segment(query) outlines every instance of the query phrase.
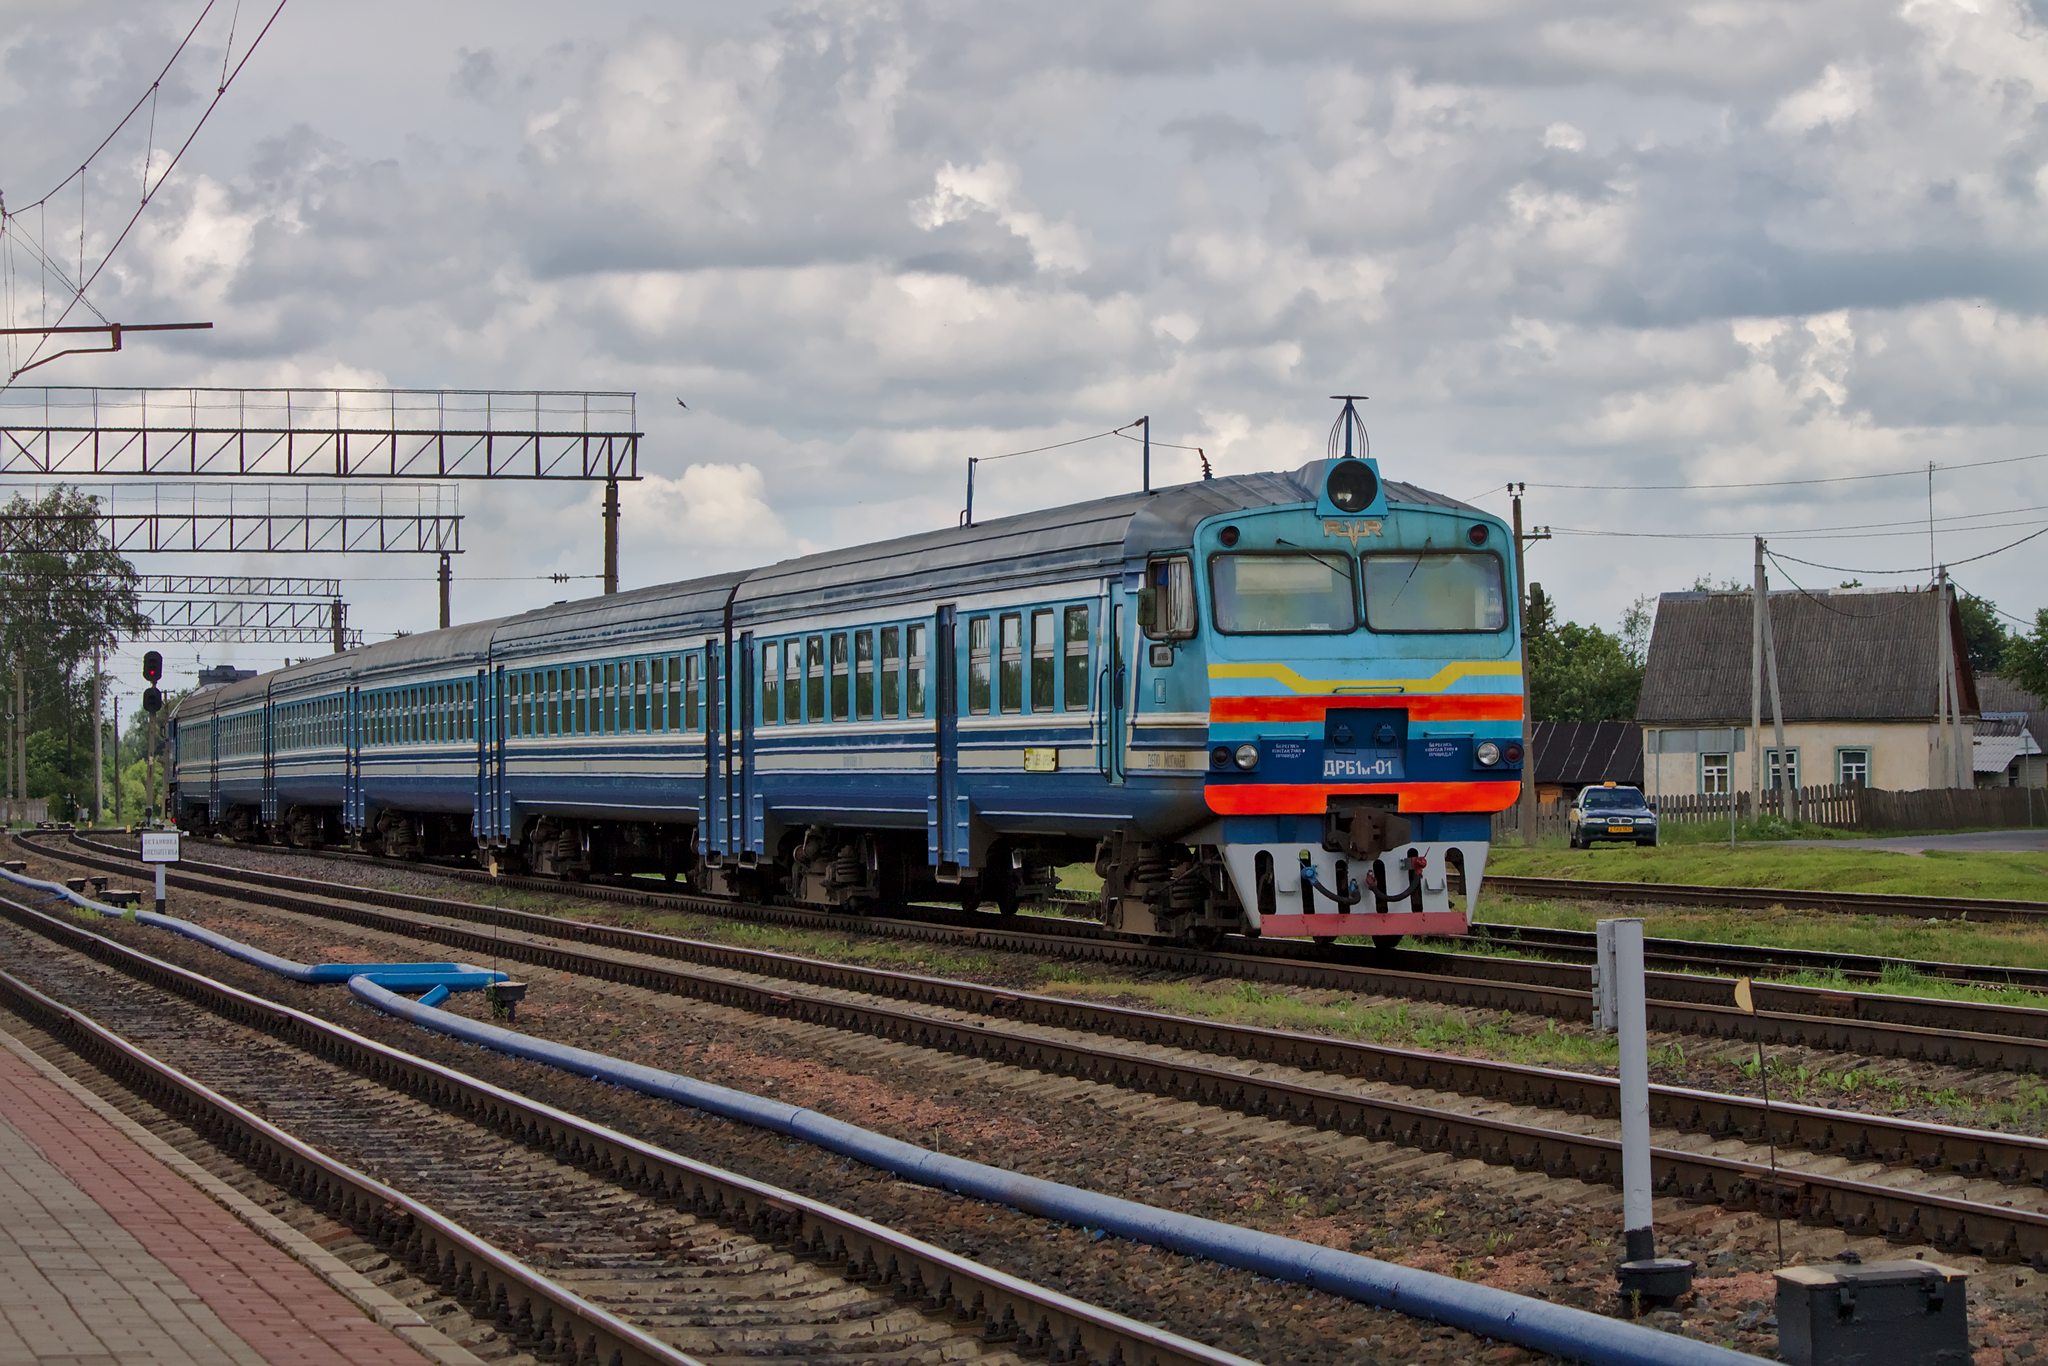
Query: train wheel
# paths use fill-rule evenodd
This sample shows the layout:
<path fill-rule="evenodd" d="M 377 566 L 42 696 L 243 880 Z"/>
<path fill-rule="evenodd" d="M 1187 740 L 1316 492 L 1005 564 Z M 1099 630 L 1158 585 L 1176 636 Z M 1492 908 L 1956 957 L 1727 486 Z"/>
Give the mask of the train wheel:
<path fill-rule="evenodd" d="M 1202 925 L 1192 928 L 1188 934 L 1188 943 L 1196 949 L 1206 951 L 1215 949 L 1223 940 L 1223 931 L 1217 926 Z"/>
<path fill-rule="evenodd" d="M 1376 935 L 1371 937 L 1376 950 L 1383 954 L 1390 953 L 1397 948 L 1403 936 L 1399 935 Z"/>

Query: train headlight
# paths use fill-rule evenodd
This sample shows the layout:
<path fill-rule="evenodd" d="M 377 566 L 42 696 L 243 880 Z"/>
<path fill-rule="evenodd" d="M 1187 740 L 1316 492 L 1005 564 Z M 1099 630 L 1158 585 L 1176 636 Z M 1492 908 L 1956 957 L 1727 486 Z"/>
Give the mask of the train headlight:
<path fill-rule="evenodd" d="M 1498 763 L 1501 757 L 1501 751 L 1499 745 L 1492 741 L 1483 741 L 1476 747 L 1475 756 L 1478 763 L 1483 766 L 1492 766 Z"/>
<path fill-rule="evenodd" d="M 1379 486 L 1378 478 L 1372 467 L 1363 461 L 1346 459 L 1334 464 L 1326 478 L 1326 491 L 1331 503 L 1340 511 L 1347 513 L 1359 513 L 1371 506 L 1378 496 Z"/>
<path fill-rule="evenodd" d="M 1259 750 L 1256 744 L 1246 743 L 1237 747 L 1234 754 L 1234 761 L 1239 770 L 1250 771 L 1257 767 L 1259 760 Z"/>
<path fill-rule="evenodd" d="M 1233 753 L 1231 747 L 1224 745 L 1218 745 L 1211 750 L 1211 767 L 1215 769 L 1228 769 L 1233 762 Z"/>
<path fill-rule="evenodd" d="M 1469 527 L 1467 534 L 1468 541 L 1475 546 L 1484 546 L 1489 538 L 1489 528 L 1483 524 L 1474 524 Z"/>
<path fill-rule="evenodd" d="M 1505 761 L 1510 764 L 1520 763 L 1524 756 L 1524 748 L 1518 743 L 1510 742 L 1504 749 L 1503 754 Z"/>

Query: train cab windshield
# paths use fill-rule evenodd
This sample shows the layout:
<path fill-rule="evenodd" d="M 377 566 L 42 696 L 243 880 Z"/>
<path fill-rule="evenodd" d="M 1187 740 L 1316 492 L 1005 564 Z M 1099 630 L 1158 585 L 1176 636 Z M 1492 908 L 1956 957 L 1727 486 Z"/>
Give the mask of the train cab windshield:
<path fill-rule="evenodd" d="M 1376 553 L 1363 556 L 1363 577 L 1367 626 L 1373 631 L 1396 633 L 1459 633 L 1500 631 L 1507 625 L 1501 559 L 1491 554 L 1455 553 Z"/>
<path fill-rule="evenodd" d="M 1346 554 L 1220 554 L 1211 558 L 1213 613 L 1217 630 L 1227 634 L 1346 633 L 1358 625 L 1352 562 Z"/>

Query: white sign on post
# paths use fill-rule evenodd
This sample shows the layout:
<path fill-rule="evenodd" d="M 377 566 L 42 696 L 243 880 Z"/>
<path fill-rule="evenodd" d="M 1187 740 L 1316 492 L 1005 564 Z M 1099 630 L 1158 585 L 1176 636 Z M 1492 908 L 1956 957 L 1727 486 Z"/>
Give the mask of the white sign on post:
<path fill-rule="evenodd" d="M 141 835 L 141 861 L 147 864 L 179 863 L 181 831 L 145 832 Z"/>

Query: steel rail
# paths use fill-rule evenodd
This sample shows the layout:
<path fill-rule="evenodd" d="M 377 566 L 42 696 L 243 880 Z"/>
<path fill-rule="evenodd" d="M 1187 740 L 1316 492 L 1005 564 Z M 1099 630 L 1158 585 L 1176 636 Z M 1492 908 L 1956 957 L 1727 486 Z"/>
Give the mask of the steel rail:
<path fill-rule="evenodd" d="M 1646 939 L 1646 960 L 1696 970 L 1706 969 L 1734 974 L 1775 970 L 1837 971 L 1850 978 L 1878 980 L 1887 968 L 1902 966 L 1930 979 L 2048 991 L 2048 969 L 1894 959 L 1851 953 L 1669 938 Z M 1591 961 L 1596 937 L 1594 932 L 1491 922 L 1474 922 L 1472 936 L 1493 945 L 1569 955 L 1566 961 Z M 1449 946 L 1457 941 L 1435 941 Z"/>
<path fill-rule="evenodd" d="M 546 1359 L 566 1350 L 572 1360 L 608 1361 L 636 1366 L 703 1366 L 700 1362 L 578 1296 L 423 1204 L 297 1139 L 103 1027 L 82 1012 L 49 997 L 0 970 L 0 1003 L 36 1024 L 138 1096 L 182 1122 L 275 1185 L 359 1233 L 456 1297 L 526 1349 Z"/>
<path fill-rule="evenodd" d="M 1955 1066 L 2048 1074 L 2048 1011 L 1765 983 L 1753 986 L 1754 1014 L 1736 1008 L 1730 979 L 1681 973 L 1650 973 L 1649 1025 L 1655 1030 L 1709 1038 L 1893 1057 Z M 1151 946 L 1116 938 L 1075 940 L 1023 930 L 979 929 L 966 936 L 979 947 L 1078 956 L 1137 970 L 1177 970 L 1411 999 L 1453 1007 L 1500 1010 L 1571 1020 L 1591 1020 L 1590 969 L 1577 965 L 1481 955 L 1414 954 L 1404 960 L 1438 966 L 1431 972 Z M 168 876 L 173 885 L 344 920 L 364 913 L 357 902 L 668 957 L 688 956 L 672 936 L 376 888 L 348 887 L 349 903 L 336 902 L 332 883 L 207 863 L 208 874 L 194 874 L 190 862 Z M 133 873 L 132 854 L 72 834 L 71 842 L 102 856 L 53 851 L 17 834 L 16 843 L 41 854 Z M 758 920 L 782 918 L 816 928 L 869 930 L 875 922 L 744 903 L 739 913 Z M 921 938 L 954 941 L 963 936 L 957 928 L 896 920 L 887 926 Z M 497 939 L 471 941 L 414 928 L 445 943 L 484 952 Z M 718 914 L 725 904 L 702 898 L 706 910 Z"/>
<path fill-rule="evenodd" d="M 1617 1180 L 1613 1143 L 1333 1089 L 1016 1033 L 993 1026 L 714 978 L 565 945 L 506 939 L 458 926 L 434 926 L 365 909 L 339 917 L 399 933 L 420 934 L 463 948 L 731 1007 L 999 1063 L 1207 1104 L 1280 1121 L 1340 1130 L 1588 1180 Z M 1608 1078 L 1431 1054 L 1323 1036 L 1182 1018 L 971 984 L 569 922 L 616 946 L 648 944 L 711 966 L 789 978 L 830 989 L 898 997 L 927 1005 L 1369 1081 L 1482 1096 L 1509 1104 L 1604 1116 L 1616 1113 L 1618 1083 Z M 2020 1184 L 2048 1184 L 2048 1140 L 1793 1105 L 1765 1105 L 1747 1098 L 1661 1085 L 1652 1089 L 1652 1121 L 1687 1133 L 1778 1144 L 1816 1154 Z M 1715 1170 L 1738 1182 L 1752 1182 L 1755 1164 L 1674 1150 L 1660 1158 L 1659 1189 L 1700 1199 L 1713 1199 Z M 2041 1235 L 1977 1244 L 1996 1253 L 2009 1242 L 2048 1269 L 2048 1216 L 2041 1216 Z M 1820 1178 L 1780 1170 L 1779 1186 L 1805 1188 Z M 1917 1227 L 1909 1213 L 1881 1227 L 1898 1232 Z M 1738 1189 L 1731 1197 L 1739 1209 L 1757 1193 Z"/>
<path fill-rule="evenodd" d="M 1194 1366 L 1244 1366 L 1238 1358 L 1032 1284 L 821 1202 L 690 1159 L 150 955 L 1 896 L 0 914 L 25 928 L 245 1027 L 261 1030 L 289 1045 L 532 1147 L 576 1164 L 807 1260 L 836 1264 L 848 1281 L 891 1288 L 897 1300 L 930 1315 L 980 1322 L 988 1343 L 1015 1343 L 1024 1354 L 1078 1344 L 1087 1354 L 1074 1360 Z M 298 1175 L 290 1193 L 314 1192 L 318 1206 L 371 1237 L 428 1270 L 438 1249 L 443 1286 L 517 1274 L 528 1294 L 544 1294 L 545 1278 L 468 1235 L 480 1253 L 452 1240 L 461 1230 L 444 1220 L 396 1235 L 376 1202 L 389 1189 L 329 1159 L 322 1159 L 344 1175 L 329 1180 Z M 229 1134 L 229 1153 L 248 1161 L 249 1143 L 232 1135 L 243 1118 L 314 1158 L 320 1155 L 124 1043 L 120 1047 L 202 1095 L 199 1112 L 235 1111 L 201 1131 Z M 499 1296 L 494 1279 L 489 1298 L 469 1301 L 497 1311 L 500 1330 L 538 1325 L 532 1309 L 505 1308 L 515 1288 Z M 621 1320 L 610 1320 L 667 1355 L 644 1357 L 651 1361 L 687 1363 L 694 1361 Z M 494 1254 L 505 1266 L 464 1271 L 446 1255 L 458 1250 L 464 1259 Z M 445 1224 L 451 1244 L 444 1250 L 430 1244 Z M 410 1213 L 416 1204 L 391 1191 L 389 1201 Z M 47 1004 L 90 1025 L 66 1006 Z"/>
<path fill-rule="evenodd" d="M 2048 917 L 2048 901 L 1731 887 L 1627 881 L 1607 881 L 1488 874 L 1485 886 L 1510 895 L 1671 905 L 1690 905 L 1752 909 L 1782 908 L 1934 919 L 1968 919 L 1981 922 L 2034 920 Z"/>

